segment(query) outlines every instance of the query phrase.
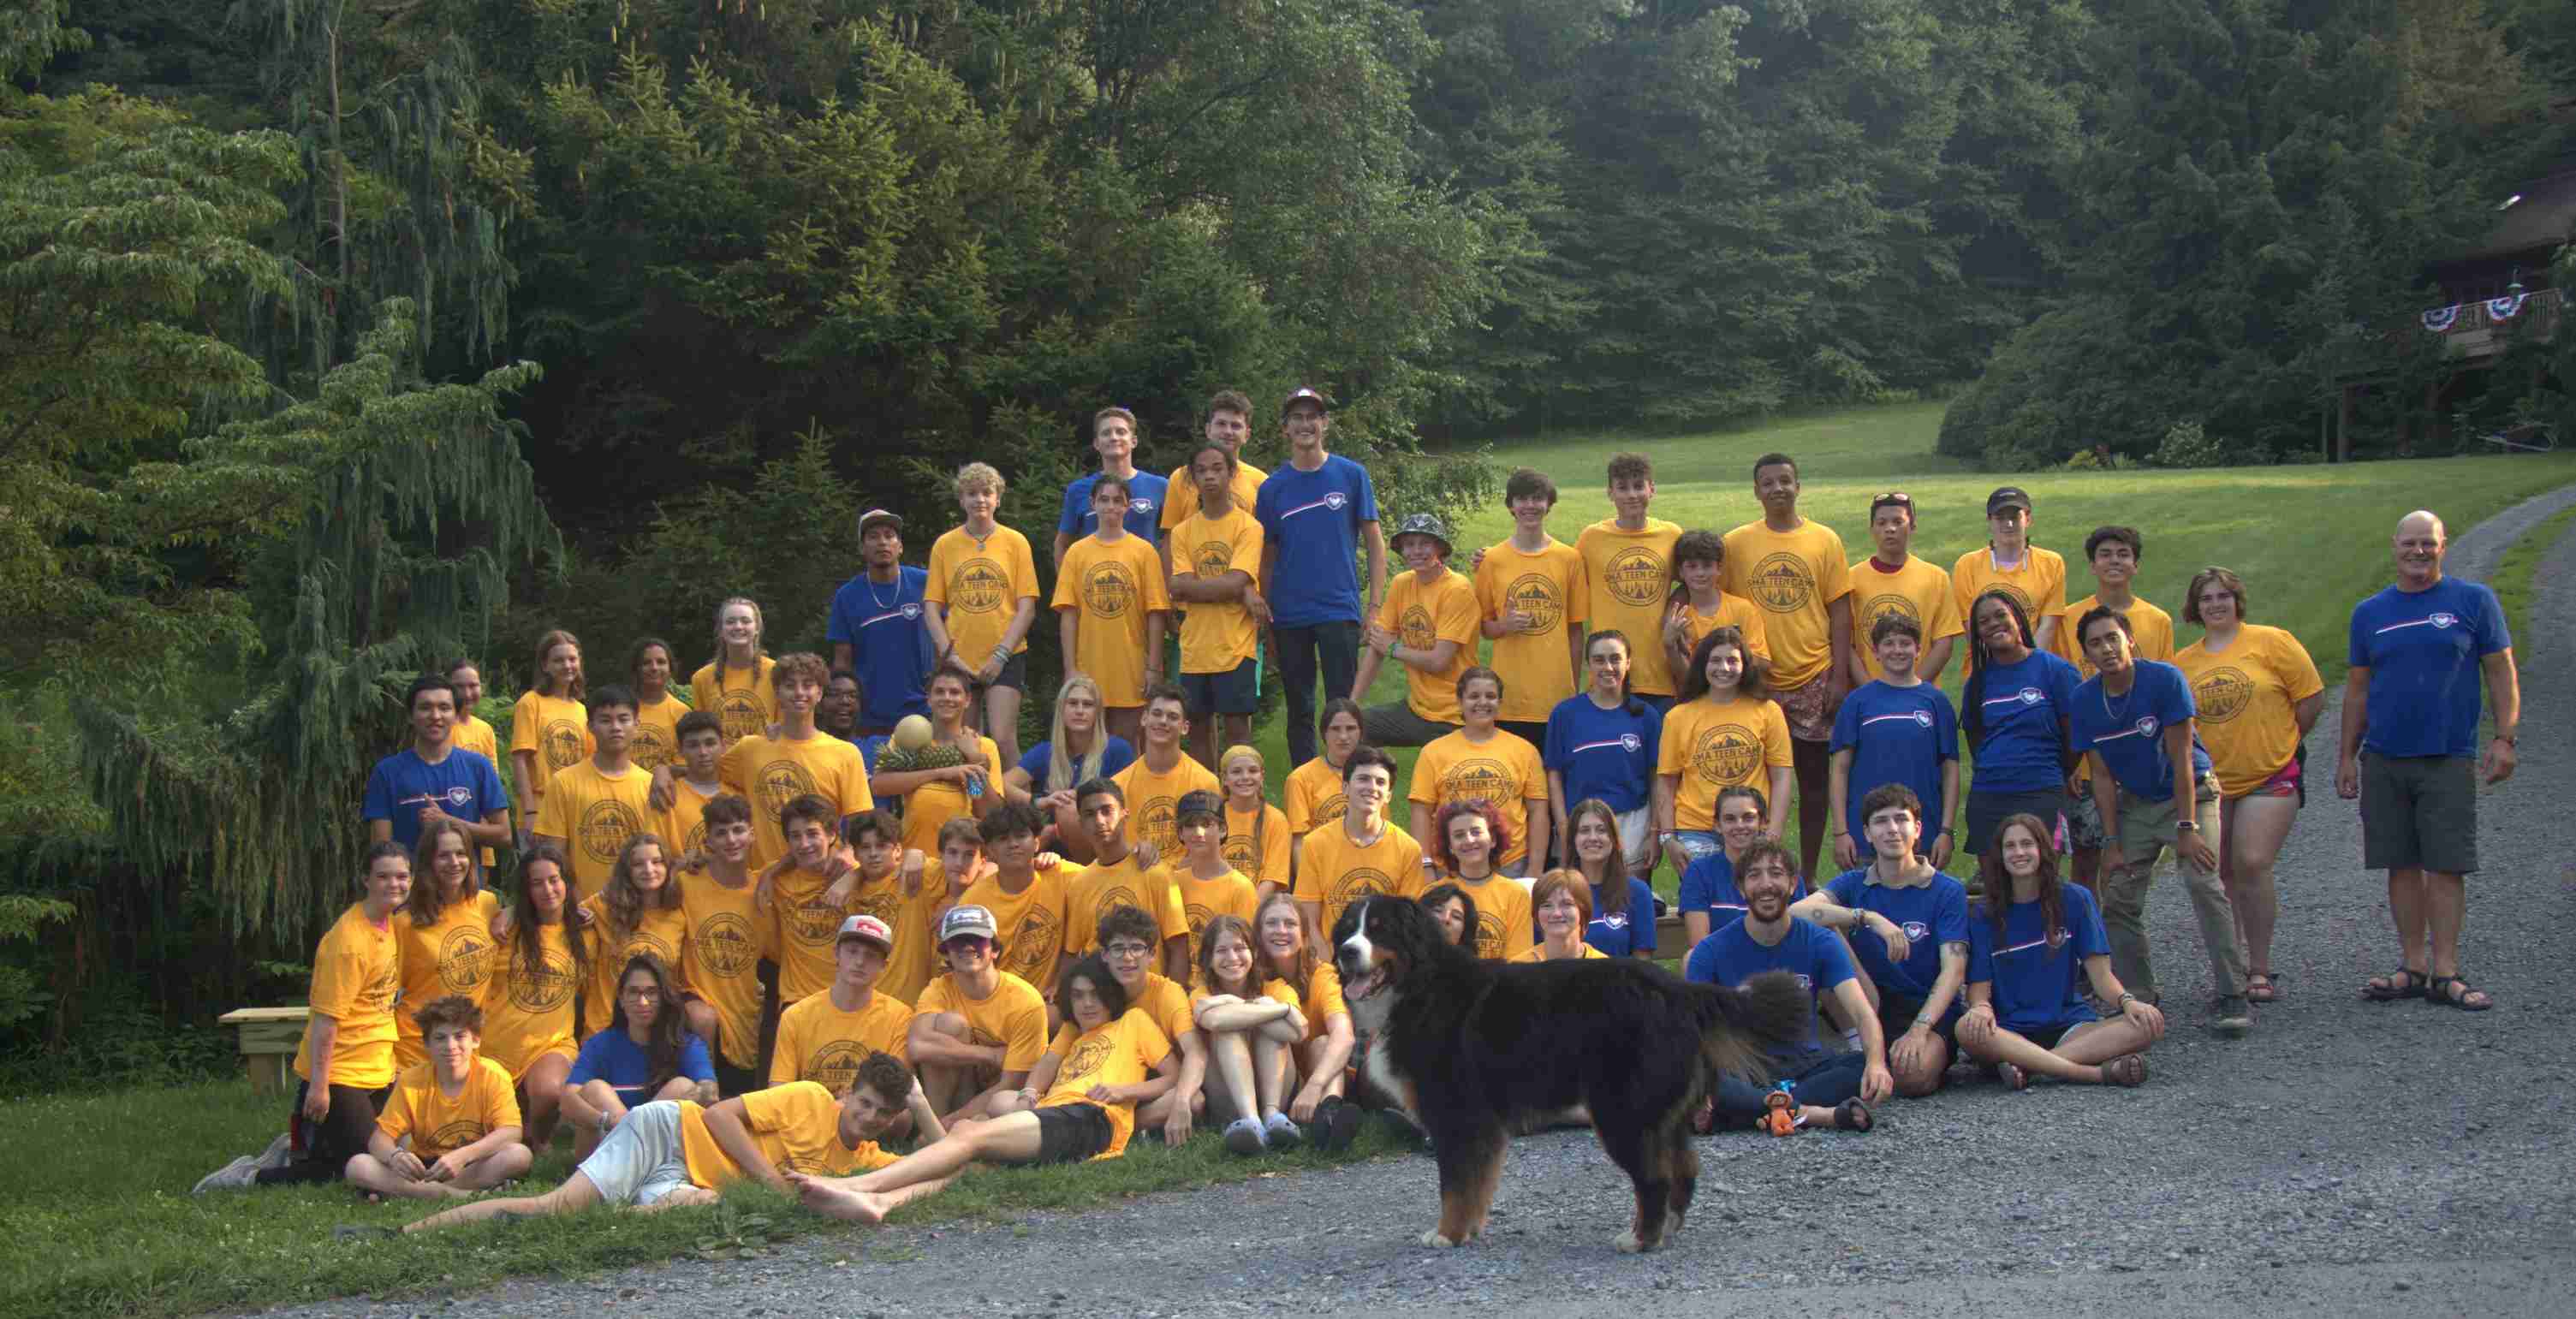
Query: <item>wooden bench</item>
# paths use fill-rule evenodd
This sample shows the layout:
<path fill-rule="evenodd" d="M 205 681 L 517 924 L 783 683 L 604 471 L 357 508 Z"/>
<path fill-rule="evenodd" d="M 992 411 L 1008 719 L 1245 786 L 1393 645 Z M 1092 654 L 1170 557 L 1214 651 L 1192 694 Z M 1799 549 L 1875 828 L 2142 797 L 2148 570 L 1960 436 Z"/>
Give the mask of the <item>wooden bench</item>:
<path fill-rule="evenodd" d="M 243 1056 L 246 1072 L 256 1093 L 264 1096 L 289 1093 L 292 1082 L 292 1061 L 301 1044 L 310 1013 L 308 1006 L 237 1009 L 218 1017 L 219 1024 L 238 1027 L 239 1051 Z"/>

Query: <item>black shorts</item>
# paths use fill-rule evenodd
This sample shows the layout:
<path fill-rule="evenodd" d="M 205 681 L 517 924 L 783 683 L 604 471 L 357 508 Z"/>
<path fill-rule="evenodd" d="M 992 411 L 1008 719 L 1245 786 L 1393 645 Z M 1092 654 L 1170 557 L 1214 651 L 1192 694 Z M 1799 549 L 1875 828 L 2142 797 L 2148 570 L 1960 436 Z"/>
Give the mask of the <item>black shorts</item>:
<path fill-rule="evenodd" d="M 2474 758 L 2466 757 L 2393 758 L 2366 752 L 2362 757 L 2361 819 L 2365 870 L 2423 870 L 2464 876 L 2478 869 L 2476 840 L 2477 800 Z"/>
<path fill-rule="evenodd" d="M 1878 1015 L 1885 1043 L 1891 1045 L 1912 1026 L 1925 1000 L 1909 998 L 1882 990 Z M 1960 999 L 1954 996 L 1950 1012 L 1931 1026 L 1932 1031 L 1955 1054 L 1957 1050 L 1955 1027 L 1961 1014 Z"/>
<path fill-rule="evenodd" d="M 2032 814 L 2050 827 L 2053 835 L 2063 836 L 2064 813 L 2068 799 L 2062 787 L 2032 791 L 1969 791 L 1966 802 L 1966 835 L 1956 840 L 1968 854 L 1981 854 L 1993 830 L 2012 814 Z"/>
<path fill-rule="evenodd" d="M 1021 650 L 1012 654 L 988 687 L 1008 687 L 1025 695 L 1028 683 L 1027 674 L 1027 651 Z"/>
<path fill-rule="evenodd" d="M 721 1098 L 728 1098 L 768 1088 L 765 1078 L 752 1068 L 736 1067 L 718 1055 L 712 1062 Z"/>
<path fill-rule="evenodd" d="M 1092 1158 L 1107 1149 L 1115 1133 L 1104 1108 L 1091 1102 L 1075 1102 L 1034 1110 L 1040 1131 L 1039 1151 L 1034 1162 L 1044 1164 L 1076 1162 Z"/>
<path fill-rule="evenodd" d="M 1210 673 L 1184 673 L 1181 678 L 1187 709 L 1194 715 L 1209 714 L 1248 715 L 1258 707 L 1260 662 L 1256 657 L 1243 660 L 1232 670 Z"/>
<path fill-rule="evenodd" d="M 2044 1027 L 2039 1027 L 2016 1032 L 2043 1049 L 2054 1051 L 2066 1034 L 2080 1027 L 2097 1024 L 2099 1018 L 2076 1021 L 2070 1021 Z"/>

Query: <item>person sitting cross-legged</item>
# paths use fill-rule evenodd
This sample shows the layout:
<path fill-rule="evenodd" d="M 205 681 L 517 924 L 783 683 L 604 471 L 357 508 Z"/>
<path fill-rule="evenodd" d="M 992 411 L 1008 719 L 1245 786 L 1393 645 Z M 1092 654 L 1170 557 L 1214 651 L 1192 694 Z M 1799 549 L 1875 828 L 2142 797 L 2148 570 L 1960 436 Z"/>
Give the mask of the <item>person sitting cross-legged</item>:
<path fill-rule="evenodd" d="M 875 1224 L 897 1206 L 938 1192 L 972 1163 L 1063 1163 L 1120 1156 L 1134 1125 L 1136 1105 L 1161 1097 L 1176 1079 L 1179 1061 L 1162 1031 L 1142 1012 L 1129 1010 L 1126 994 L 1100 955 L 1075 960 L 1063 975 L 1057 994 L 1066 1024 L 1030 1076 L 1030 1084 L 1007 1098 L 996 1118 L 963 1125 L 943 1139 L 891 1165 L 857 1177 L 789 1176 L 797 1195 L 808 1208 L 836 1218 Z"/>
<path fill-rule="evenodd" d="M 659 1100 L 641 1105 L 620 1122 L 565 1182 L 545 1195 L 475 1201 L 408 1224 L 405 1233 L 440 1230 L 493 1219 L 574 1214 L 601 1204 L 649 1211 L 714 1201 L 725 1186 L 749 1178 L 792 1193 L 784 1168 L 820 1169 L 833 1173 L 884 1167 L 897 1161 L 876 1142 L 897 1117 L 909 1113 L 923 1139 L 936 1141 L 944 1131 L 911 1073 L 891 1054 L 876 1053 L 861 1062 L 855 1083 L 837 1100 L 818 1082 L 801 1081 L 729 1098 L 707 1108 L 690 1101 Z M 342 1235 L 371 1235 L 364 1229 L 343 1228 Z"/>
<path fill-rule="evenodd" d="M 1995 1070 L 2013 1090 L 2024 1089 L 2033 1073 L 2074 1082 L 2139 1086 L 2148 1074 L 2143 1052 L 2164 1034 L 2165 1021 L 2158 1008 L 2126 990 L 2112 970 L 2110 946 L 2098 906 L 2088 889 L 2061 881 L 2051 828 L 2035 816 L 2019 813 L 2000 822 L 1991 848 L 1980 856 L 1984 899 L 1970 915 L 1971 957 L 1967 988 L 1969 1007 L 1955 1028 L 1960 1047 Z M 2102 1000 L 2119 1004 L 2119 1018 L 2102 1021 L 2082 991 L 2086 982 Z"/>
<path fill-rule="evenodd" d="M 1793 913 L 1843 932 L 1863 971 L 1864 992 L 1876 1008 L 1898 1094 L 1925 1097 L 1940 1088 L 1951 1058 L 1969 956 L 1968 901 L 1962 884 L 1934 868 L 1917 850 L 1921 837 L 1921 803 L 1912 788 L 1900 783 L 1884 783 L 1870 790 L 1861 803 L 1864 836 L 1875 853 L 1868 865 L 1844 872 L 1809 898 L 1792 905 Z"/>
<path fill-rule="evenodd" d="M 385 1111 L 378 1117 L 366 1151 L 352 1156 L 344 1168 L 345 1180 L 369 1193 L 419 1199 L 460 1198 L 524 1174 L 533 1162 L 529 1149 L 520 1142 L 520 1112 L 507 1069 L 479 1056 L 482 1008 L 464 995 L 446 995 L 427 1001 L 414 1014 L 429 1061 L 408 1069 L 397 1079 Z"/>
<path fill-rule="evenodd" d="M 1043 1056 L 1049 1006 L 1032 984 L 999 967 L 995 945 L 997 925 L 989 908 L 965 902 L 941 916 L 938 947 L 947 970 L 925 989 L 907 1028 L 906 1049 L 934 1103 L 951 1120 L 997 1116 Z M 1034 834 L 1024 823 L 1018 838 Z"/>

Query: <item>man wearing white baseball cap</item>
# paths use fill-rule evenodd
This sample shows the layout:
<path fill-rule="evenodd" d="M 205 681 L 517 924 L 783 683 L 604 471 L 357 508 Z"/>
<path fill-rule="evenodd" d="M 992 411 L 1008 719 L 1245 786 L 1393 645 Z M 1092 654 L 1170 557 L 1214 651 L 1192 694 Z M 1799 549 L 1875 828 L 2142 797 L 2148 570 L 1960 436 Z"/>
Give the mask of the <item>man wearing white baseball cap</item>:
<path fill-rule="evenodd" d="M 1000 969 L 997 950 L 998 925 L 991 911 L 982 905 L 966 904 L 950 908 L 940 919 L 938 948 L 947 970 L 924 989 L 909 1027 L 908 1051 L 934 1108 L 946 1120 L 993 1115 L 993 1104 L 1017 1092 L 1046 1049 L 1049 1005 L 1039 991 L 1019 976 Z"/>
<path fill-rule="evenodd" d="M 839 1095 L 850 1086 L 859 1062 L 872 1052 L 883 1051 L 908 1060 L 907 1032 L 914 1014 L 909 1004 L 875 990 L 895 946 L 895 934 L 883 919 L 863 912 L 846 917 L 837 934 L 835 975 L 826 993 L 808 995 L 781 1014 L 768 1083 L 778 1085 L 800 1080 L 818 1081 Z"/>

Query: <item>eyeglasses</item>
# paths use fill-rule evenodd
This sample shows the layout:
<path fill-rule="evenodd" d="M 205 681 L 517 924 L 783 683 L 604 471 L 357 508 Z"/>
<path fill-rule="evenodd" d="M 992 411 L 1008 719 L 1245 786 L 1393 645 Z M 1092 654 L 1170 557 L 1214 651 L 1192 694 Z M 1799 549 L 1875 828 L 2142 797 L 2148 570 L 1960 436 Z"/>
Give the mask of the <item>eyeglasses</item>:
<path fill-rule="evenodd" d="M 661 992 L 658 986 L 646 985 L 623 987 L 620 992 L 621 997 L 631 999 L 657 999 Z"/>
<path fill-rule="evenodd" d="M 1153 950 L 1148 945 L 1131 941 L 1122 941 L 1104 946 L 1103 951 L 1107 957 L 1123 960 L 1143 958 Z"/>

